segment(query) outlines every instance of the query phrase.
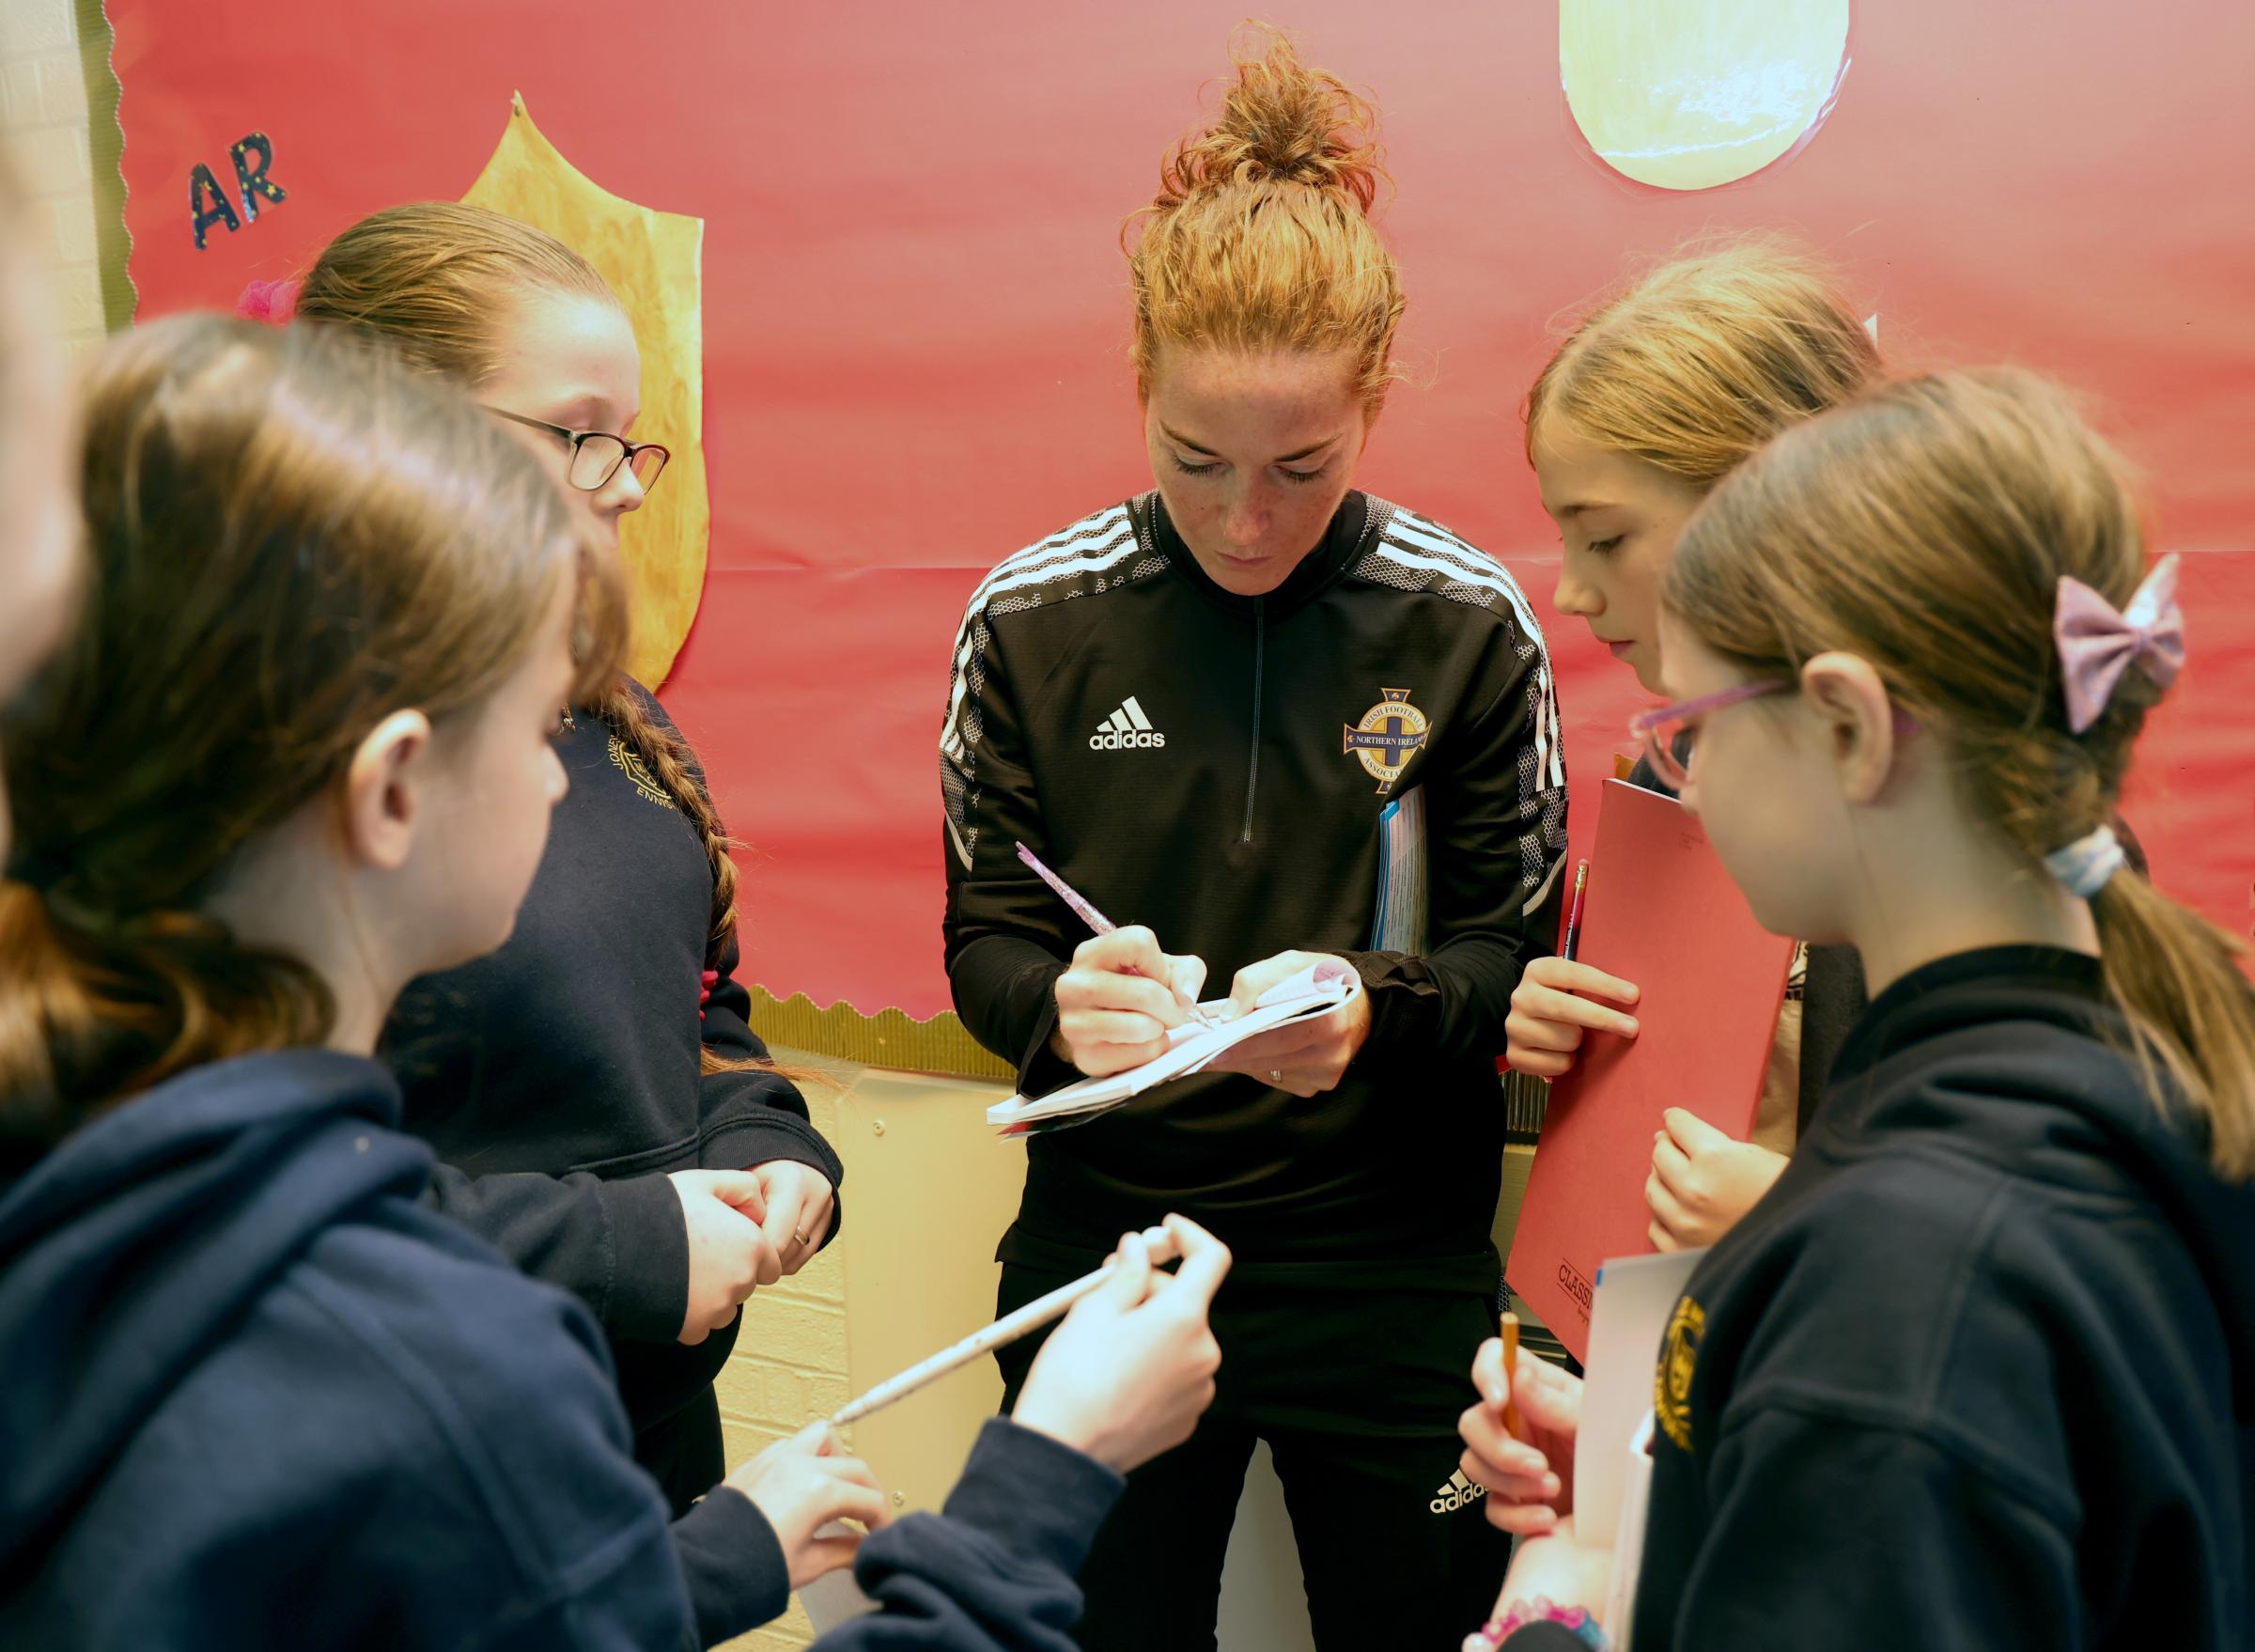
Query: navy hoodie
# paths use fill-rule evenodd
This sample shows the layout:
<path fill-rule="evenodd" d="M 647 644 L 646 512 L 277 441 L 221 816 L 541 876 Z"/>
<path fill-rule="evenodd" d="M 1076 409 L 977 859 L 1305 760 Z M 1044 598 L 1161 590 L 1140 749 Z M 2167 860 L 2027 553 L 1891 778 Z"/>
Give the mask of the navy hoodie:
<path fill-rule="evenodd" d="M 419 1201 L 431 1177 L 430 1150 L 397 1132 L 398 1091 L 380 1065 L 338 1052 L 302 1050 L 252 1056 L 198 1068 L 90 1121 L 0 1194 L 0 1644 L 45 1647 L 224 1645 L 682 1646 L 695 1644 L 684 1567 L 704 1548 L 737 1554 L 743 1576 L 732 1600 L 711 1602 L 712 1629 L 743 1630 L 782 1610 L 786 1589 L 777 1540 L 748 1500 L 710 1498 L 687 1516 L 679 1553 L 656 1486 L 634 1464 L 599 1329 L 576 1298 L 520 1277 L 489 1246 Z"/>
<path fill-rule="evenodd" d="M 482 1241 L 422 1203 L 433 1167 L 428 1147 L 398 1132 L 399 1093 L 381 1066 L 342 1053 L 301 1049 L 200 1068 L 97 1117 L 0 1190 L 0 1643 L 8 1647 L 673 1648 L 717 1643 L 781 1613 L 788 1596 L 782 1551 L 763 1515 L 734 1489 L 715 1490 L 670 1526 L 657 1486 L 635 1465 L 598 1325 L 576 1297 L 522 1277 Z M 884 1611 L 825 1638 L 825 1648 L 922 1646 L 962 1652 L 1062 1652 L 1080 1600 L 1071 1576 L 1123 1483 L 1106 1468 L 1030 1430 L 991 1424 L 943 1517 L 912 1516 L 869 1539 L 857 1572 Z"/>
<path fill-rule="evenodd" d="M 2224 1184 L 2207 1167 L 2201 1120 L 2150 1099 L 2092 958 L 2043 947 L 2006 947 L 1956 955 L 1911 972 L 1874 1000 L 1840 1054 L 1818 1118 L 1772 1192 L 1699 1263 L 1659 1352 L 1653 1492 L 1637 1607 L 1639 1652 L 1964 1647 L 2219 1652 L 2251 1644 L 2249 1492 L 2255 1489 L 2255 1190 Z"/>
<path fill-rule="evenodd" d="M 769 1052 L 747 1024 L 751 998 L 735 977 L 737 941 L 728 938 L 708 1005 L 697 1005 L 713 896 L 713 871 L 697 828 L 605 721 L 583 709 L 556 741 L 571 787 L 554 812 L 546 851 L 508 942 L 491 955 L 409 984 L 388 1020 L 381 1051 L 400 1080 L 407 1130 L 429 1142 L 440 1157 L 433 1199 L 528 1273 L 579 1294 L 609 1333 L 621 1393 L 637 1433 L 657 1428 L 708 1391 L 736 1342 L 741 1317 L 692 1347 L 676 1342 L 687 1308 L 689 1260 L 684 1215 L 669 1175 L 687 1169 L 739 1169 L 779 1160 L 808 1164 L 838 1188 L 844 1170 L 788 1080 L 758 1068 L 701 1074 L 701 1051 L 762 1061 Z M 660 703 L 633 684 L 645 714 L 671 729 Z M 821 1242 L 841 1230 L 842 1206 Z"/>

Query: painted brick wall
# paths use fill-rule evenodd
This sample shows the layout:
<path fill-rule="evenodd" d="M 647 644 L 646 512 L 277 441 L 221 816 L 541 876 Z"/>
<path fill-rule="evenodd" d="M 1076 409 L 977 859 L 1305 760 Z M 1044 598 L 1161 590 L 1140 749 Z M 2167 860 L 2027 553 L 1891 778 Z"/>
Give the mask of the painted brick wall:
<path fill-rule="evenodd" d="M 35 227 L 55 273 L 63 331 L 75 350 L 98 341 L 105 333 L 85 67 L 71 0 L 6 0 L 0 7 L 0 126 L 12 164 L 37 205 Z"/>
<path fill-rule="evenodd" d="M 832 1245 L 790 1280 L 758 1292 L 747 1307 L 734 1353 L 717 1380 L 729 1465 L 733 1469 L 770 1443 L 838 1409 L 848 1397 L 843 1245 Z M 787 1616 L 729 1644 L 737 1652 L 778 1652 L 809 1644 L 811 1628 L 795 1601 Z M 839 1142 L 838 1092 L 809 1084 L 805 1090 L 813 1121 L 828 1141 Z M 848 1085 L 859 1070 L 844 1063 L 825 1063 Z"/>

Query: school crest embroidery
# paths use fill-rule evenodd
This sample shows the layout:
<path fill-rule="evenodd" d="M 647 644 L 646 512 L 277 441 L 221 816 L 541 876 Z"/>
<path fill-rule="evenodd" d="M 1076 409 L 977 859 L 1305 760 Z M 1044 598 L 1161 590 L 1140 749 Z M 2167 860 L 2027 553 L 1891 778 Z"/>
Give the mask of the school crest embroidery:
<path fill-rule="evenodd" d="M 1679 1299 L 1667 1330 L 1656 1375 L 1655 1411 L 1658 1426 L 1673 1444 L 1687 1452 L 1692 1447 L 1689 1393 L 1704 1323 L 1703 1308 L 1687 1296 Z"/>
<path fill-rule="evenodd" d="M 1412 690 L 1381 688 L 1381 701 L 1368 709 L 1357 725 L 1344 728 L 1343 752 L 1356 756 L 1365 771 L 1378 781 L 1377 794 L 1388 795 L 1410 761 L 1428 739 L 1429 722 L 1423 711 L 1407 703 Z"/>
<path fill-rule="evenodd" d="M 632 750 L 614 733 L 608 740 L 609 759 L 629 777 L 645 800 L 669 809 L 678 809 L 678 804 L 652 774 L 640 754 Z"/>

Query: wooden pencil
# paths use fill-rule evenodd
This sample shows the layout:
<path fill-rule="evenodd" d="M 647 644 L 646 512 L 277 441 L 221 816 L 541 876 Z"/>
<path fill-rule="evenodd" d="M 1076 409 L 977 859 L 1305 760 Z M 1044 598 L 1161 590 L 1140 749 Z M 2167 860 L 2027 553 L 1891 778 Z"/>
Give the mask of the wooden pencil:
<path fill-rule="evenodd" d="M 904 1397 L 925 1385 L 1065 1315 L 1080 1301 L 1102 1286 L 1111 1276 L 1117 1261 L 1107 1261 L 1102 1267 L 1039 1298 L 936 1354 L 872 1388 L 839 1410 L 829 1420 L 837 1426 L 854 1422 Z M 1178 1253 L 1173 1235 L 1162 1228 L 1153 1228 L 1143 1235 L 1153 1266 L 1176 1259 Z"/>
<path fill-rule="evenodd" d="M 1516 1354 L 1518 1348 L 1520 1326 L 1518 1317 L 1514 1313 L 1506 1312 L 1501 1315 L 1500 1327 L 1506 1388 L 1503 1404 L 1503 1420 L 1507 1432 L 1516 1438 L 1524 1438 L 1524 1428 L 1515 1397 Z"/>

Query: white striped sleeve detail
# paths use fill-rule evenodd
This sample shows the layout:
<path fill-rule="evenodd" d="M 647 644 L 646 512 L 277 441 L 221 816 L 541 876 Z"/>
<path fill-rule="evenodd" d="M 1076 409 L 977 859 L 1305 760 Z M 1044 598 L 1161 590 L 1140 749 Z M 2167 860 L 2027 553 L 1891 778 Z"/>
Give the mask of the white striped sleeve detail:
<path fill-rule="evenodd" d="M 951 658 L 950 693 L 940 742 L 941 752 L 951 760 L 961 762 L 964 755 L 961 728 L 980 626 L 988 607 L 999 595 L 1103 573 L 1140 555 L 1140 545 L 1128 507 L 1124 504 L 1100 511 L 1061 533 L 1008 557 L 985 578 L 969 599 Z"/>
<path fill-rule="evenodd" d="M 1544 642 L 1543 632 L 1524 591 L 1501 564 L 1424 520 L 1399 508 L 1376 549 L 1379 553 L 1397 553 L 1395 559 L 1411 566 L 1456 573 L 1464 582 L 1501 592 L 1511 601 L 1516 616 L 1540 647 Z"/>
<path fill-rule="evenodd" d="M 970 602 L 975 607 L 996 592 L 1110 566 L 1119 559 L 1115 553 L 1137 542 L 1132 522 L 1124 507 L 1090 519 L 1073 529 L 1019 552 L 995 567 L 974 591 Z"/>

